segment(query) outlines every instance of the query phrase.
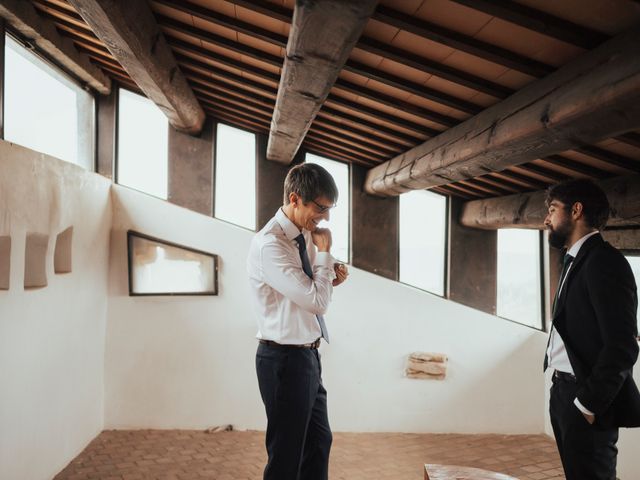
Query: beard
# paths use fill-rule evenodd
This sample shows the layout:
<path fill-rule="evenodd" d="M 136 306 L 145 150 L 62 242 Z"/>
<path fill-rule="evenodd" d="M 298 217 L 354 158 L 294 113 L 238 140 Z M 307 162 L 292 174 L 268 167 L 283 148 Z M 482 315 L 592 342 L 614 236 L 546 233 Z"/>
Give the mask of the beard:
<path fill-rule="evenodd" d="M 550 227 L 549 230 L 548 241 L 550 246 L 557 249 L 561 249 L 565 247 L 568 238 L 571 232 L 570 223 L 568 220 L 558 225 L 555 229 Z"/>

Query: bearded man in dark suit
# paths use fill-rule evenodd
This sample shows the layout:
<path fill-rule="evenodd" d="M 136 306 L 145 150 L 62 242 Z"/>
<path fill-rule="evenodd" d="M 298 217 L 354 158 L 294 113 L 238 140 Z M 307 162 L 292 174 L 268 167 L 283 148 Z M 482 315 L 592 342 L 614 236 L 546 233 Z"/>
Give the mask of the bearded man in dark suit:
<path fill-rule="evenodd" d="M 631 373 L 639 352 L 637 337 L 637 293 L 634 277 L 626 258 L 599 235 L 609 216 L 609 203 L 604 192 L 590 180 L 572 180 L 550 188 L 547 194 L 548 213 L 544 222 L 549 232 L 549 242 L 552 247 L 567 249 L 553 308 L 552 326 L 544 366 L 553 370 L 553 382 L 550 399 L 551 422 L 567 480 L 616 480 L 618 427 L 640 427 L 640 394 Z"/>

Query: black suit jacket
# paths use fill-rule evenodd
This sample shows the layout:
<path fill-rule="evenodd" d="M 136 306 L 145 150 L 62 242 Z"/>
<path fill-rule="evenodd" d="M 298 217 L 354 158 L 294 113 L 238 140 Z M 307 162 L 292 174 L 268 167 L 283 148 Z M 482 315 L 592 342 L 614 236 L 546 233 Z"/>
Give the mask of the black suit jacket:
<path fill-rule="evenodd" d="M 558 300 L 553 321 L 556 329 L 563 340 L 579 386 L 577 396 L 582 405 L 596 414 L 596 423 L 604 427 L 640 427 L 640 394 L 633 378 L 632 369 L 638 357 L 639 347 L 637 339 L 637 291 L 634 277 L 628 262 L 619 251 L 603 240 L 599 233 L 586 240 L 572 264 Z"/>

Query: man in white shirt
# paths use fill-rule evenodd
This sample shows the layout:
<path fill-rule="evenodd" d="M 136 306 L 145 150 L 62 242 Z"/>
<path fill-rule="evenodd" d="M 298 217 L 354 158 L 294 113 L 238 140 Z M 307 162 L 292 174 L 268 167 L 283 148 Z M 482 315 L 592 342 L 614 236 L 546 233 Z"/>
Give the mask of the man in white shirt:
<path fill-rule="evenodd" d="M 553 307 L 552 324 L 544 366 L 553 370 L 553 384 L 550 397 L 550 417 L 567 480 L 612 480 L 616 478 L 618 427 L 640 427 L 640 394 L 634 381 L 632 369 L 638 356 L 637 327 L 637 292 L 633 274 L 625 257 L 601 237 L 599 230 L 604 228 L 609 215 L 609 204 L 604 192 L 590 180 L 572 180 L 549 189 L 547 196 L 548 213 L 544 223 L 549 231 L 549 244 L 553 247 L 567 249 Z"/>
<path fill-rule="evenodd" d="M 330 253 L 332 238 L 329 229 L 318 228 L 318 223 L 329 218 L 329 213 L 338 198 L 338 191 L 332 176 L 319 165 L 306 163 L 292 168 L 285 179 L 284 192 L 284 205 L 252 240 L 247 262 L 252 298 L 257 313 L 259 330 L 256 368 L 260 391 L 267 415 L 266 446 L 269 459 L 264 471 L 264 480 L 327 480 L 329 456 L 332 438 L 327 411 L 327 394 L 322 384 L 320 355 L 318 349 L 321 339 L 330 340 L 324 318 L 331 299 L 333 288 L 343 282 L 348 274 L 345 266 L 335 263 Z"/>

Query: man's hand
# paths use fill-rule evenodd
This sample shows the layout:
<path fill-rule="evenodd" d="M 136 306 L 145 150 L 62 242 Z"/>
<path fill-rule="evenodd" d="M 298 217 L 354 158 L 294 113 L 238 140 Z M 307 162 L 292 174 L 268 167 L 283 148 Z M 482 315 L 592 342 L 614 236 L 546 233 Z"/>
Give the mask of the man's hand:
<path fill-rule="evenodd" d="M 339 285 L 345 281 L 349 275 L 347 265 L 339 263 L 334 263 L 334 269 L 336 276 L 332 283 L 334 287 Z"/>
<path fill-rule="evenodd" d="M 311 232 L 312 238 L 313 243 L 317 248 L 319 252 L 329 252 L 332 244 L 332 238 L 330 230 L 326 228 L 317 228 Z"/>
<path fill-rule="evenodd" d="M 582 414 L 585 418 L 589 424 L 593 424 L 595 421 L 595 415 L 590 415 L 583 412 L 581 412 Z"/>

